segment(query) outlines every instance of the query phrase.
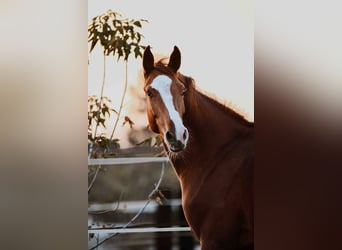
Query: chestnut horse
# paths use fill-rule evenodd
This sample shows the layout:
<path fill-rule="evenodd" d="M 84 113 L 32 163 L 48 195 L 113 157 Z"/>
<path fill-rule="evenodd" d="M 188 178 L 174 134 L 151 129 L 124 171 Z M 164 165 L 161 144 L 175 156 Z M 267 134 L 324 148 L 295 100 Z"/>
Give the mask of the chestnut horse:
<path fill-rule="evenodd" d="M 155 62 L 149 46 L 144 50 L 143 65 L 145 82 L 144 89 L 147 96 L 147 114 L 150 128 L 154 132 L 159 134 L 162 140 L 164 148 L 180 180 L 182 195 L 182 203 L 187 222 L 200 242 L 202 250 L 231 249 L 254 249 L 253 236 L 253 165 L 254 161 L 253 144 L 253 136 L 254 124 L 246 120 L 231 109 L 211 98 L 197 89 L 193 79 L 178 72 L 181 62 L 181 55 L 179 49 L 175 46 L 168 63 Z"/>

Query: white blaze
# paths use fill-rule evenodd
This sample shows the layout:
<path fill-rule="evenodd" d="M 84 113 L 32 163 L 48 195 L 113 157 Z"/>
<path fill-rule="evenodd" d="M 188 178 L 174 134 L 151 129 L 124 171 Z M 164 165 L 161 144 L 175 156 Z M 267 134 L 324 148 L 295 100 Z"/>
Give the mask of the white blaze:
<path fill-rule="evenodd" d="M 152 82 L 151 87 L 158 91 L 160 95 L 162 100 L 164 103 L 169 114 L 170 118 L 173 121 L 175 128 L 176 139 L 181 141 L 186 145 L 188 137 L 187 136 L 185 142 L 183 136 L 183 135 L 186 130 L 182 122 L 182 120 L 179 114 L 176 110 L 174 106 L 173 99 L 171 92 L 171 86 L 172 80 L 168 77 L 164 75 L 158 75 Z"/>

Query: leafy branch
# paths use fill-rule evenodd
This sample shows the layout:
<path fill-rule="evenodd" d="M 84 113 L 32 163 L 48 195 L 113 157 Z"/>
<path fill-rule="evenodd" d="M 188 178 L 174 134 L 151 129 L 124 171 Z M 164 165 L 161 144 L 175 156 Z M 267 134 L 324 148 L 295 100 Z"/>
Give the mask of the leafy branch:
<path fill-rule="evenodd" d="M 144 36 L 139 32 L 135 30 L 138 28 L 142 28 L 142 23 L 149 21 L 143 19 L 139 19 L 139 20 L 123 18 L 121 14 L 109 10 L 104 14 L 100 15 L 93 18 L 91 23 L 88 28 L 88 41 L 90 44 L 90 53 L 99 41 L 104 50 L 104 55 L 108 56 L 109 55 L 117 56 L 118 61 L 123 56 L 124 61 L 128 61 L 129 56 L 134 53 L 135 58 L 142 57 L 142 52 L 145 47 L 146 46 L 140 45 L 141 40 Z"/>
<path fill-rule="evenodd" d="M 145 37 L 138 30 L 142 28 L 143 23 L 148 21 L 144 19 L 133 19 L 123 18 L 121 14 L 110 10 L 105 13 L 94 17 L 88 27 L 88 33 L 89 53 L 91 53 L 97 44 L 103 48 L 104 65 L 103 78 L 101 88 L 100 97 L 94 96 L 88 97 L 88 138 L 90 142 L 92 151 L 93 146 L 106 150 L 110 146 L 119 147 L 120 145 L 118 139 L 113 139 L 114 133 L 117 127 L 118 122 L 121 117 L 122 110 L 124 105 L 124 99 L 126 95 L 128 80 L 128 62 L 130 55 L 134 55 L 135 59 L 142 57 L 142 53 L 146 46 L 141 45 L 141 39 Z M 106 58 L 109 56 L 117 57 L 117 61 L 123 59 L 125 63 L 125 79 L 124 88 L 121 99 L 119 109 L 117 110 L 110 108 L 109 99 L 103 96 L 103 92 L 106 79 Z M 115 113 L 116 117 L 113 130 L 109 139 L 103 134 L 98 135 L 98 128 L 101 127 L 106 128 L 105 122 L 110 116 L 111 111 Z M 135 123 L 128 117 L 130 126 Z M 91 151 L 89 155 L 91 157 L 95 156 Z M 96 129 L 92 129 L 94 125 Z"/>

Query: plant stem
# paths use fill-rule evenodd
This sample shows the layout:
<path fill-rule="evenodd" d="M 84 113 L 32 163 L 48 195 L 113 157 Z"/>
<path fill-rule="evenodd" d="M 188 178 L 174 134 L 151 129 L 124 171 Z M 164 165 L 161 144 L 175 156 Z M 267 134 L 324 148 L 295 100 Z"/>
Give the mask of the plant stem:
<path fill-rule="evenodd" d="M 98 113 L 97 121 L 95 129 L 93 138 L 96 138 L 97 130 L 99 125 L 100 113 L 102 112 L 100 112 L 102 104 L 103 98 L 103 94 L 105 82 L 106 76 L 106 56 L 107 55 L 103 54 L 104 58 L 103 65 L 104 63 L 103 69 L 104 67 L 103 73 L 103 77 L 101 89 L 100 96 L 100 100 L 98 108 L 99 112 Z"/>
<path fill-rule="evenodd" d="M 110 139 L 110 141 L 112 141 L 114 133 L 116 129 L 118 122 L 120 118 L 121 112 L 123 107 L 124 99 L 125 98 L 128 84 L 128 61 L 125 61 L 125 83 L 123 93 L 121 99 L 120 106 L 118 111 L 117 116 L 112 133 Z"/>

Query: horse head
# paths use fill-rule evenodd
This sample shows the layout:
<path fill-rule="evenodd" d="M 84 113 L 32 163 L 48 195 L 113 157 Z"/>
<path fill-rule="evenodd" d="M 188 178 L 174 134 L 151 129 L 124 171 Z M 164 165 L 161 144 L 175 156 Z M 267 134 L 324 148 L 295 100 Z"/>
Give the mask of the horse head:
<path fill-rule="evenodd" d="M 189 135 L 187 128 L 183 124 L 183 116 L 185 112 L 184 96 L 186 92 L 186 86 L 180 81 L 179 77 L 177 77 L 181 62 L 181 54 L 178 48 L 175 46 L 169 60 L 168 64 L 166 65 L 160 62 L 156 63 L 154 62 L 154 58 L 149 45 L 145 50 L 143 56 L 143 61 L 144 77 L 145 81 L 144 88 L 147 98 L 147 114 L 150 128 L 154 133 L 159 133 L 167 149 L 172 152 L 179 152 L 185 149 L 188 141 Z"/>

